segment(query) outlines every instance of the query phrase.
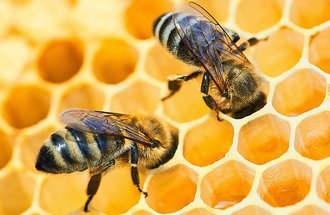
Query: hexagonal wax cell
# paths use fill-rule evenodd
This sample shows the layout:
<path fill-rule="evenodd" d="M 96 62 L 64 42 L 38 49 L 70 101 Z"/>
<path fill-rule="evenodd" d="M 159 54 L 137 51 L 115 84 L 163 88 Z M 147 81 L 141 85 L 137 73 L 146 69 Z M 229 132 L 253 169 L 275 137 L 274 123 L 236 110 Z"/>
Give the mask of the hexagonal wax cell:
<path fill-rule="evenodd" d="M 84 51 L 81 42 L 76 40 L 68 39 L 56 39 L 48 42 L 40 53 L 37 63 L 39 74 L 44 80 L 55 83 L 60 83 L 65 81 L 69 79 L 79 72 L 81 67 L 83 63 L 83 59 Z"/>
<path fill-rule="evenodd" d="M 271 114 L 267 114 L 251 121 L 244 125 L 242 127 L 239 133 L 238 144 L 238 150 L 242 155 L 245 159 L 256 164 L 263 164 L 273 160 L 281 156 L 288 150 L 289 144 L 290 131 L 290 127 L 289 123 Z"/>
<path fill-rule="evenodd" d="M 326 91 L 326 80 L 324 77 L 313 71 L 308 69 L 303 69 L 295 72 L 284 80 L 277 84 L 273 100 L 273 105 L 276 110 L 282 114 L 288 116 L 295 116 L 310 110 L 319 106 L 323 101 L 325 97 Z"/>
<path fill-rule="evenodd" d="M 231 160 L 221 165 L 214 169 L 205 176 L 202 181 L 201 186 L 201 198 L 205 203 L 211 207 L 218 209 L 225 209 L 234 205 L 238 203 L 244 199 L 249 193 L 254 179 L 255 172 L 250 168 L 242 163 L 237 161 Z"/>
<path fill-rule="evenodd" d="M 45 118 L 46 118 L 50 107 L 51 99 L 51 95 L 49 91 L 41 86 L 35 85 L 17 85 L 12 88 L 8 94 L 3 106 L 3 112 L 5 120 L 12 126 L 16 128 L 25 128 L 33 125 Z"/>
<path fill-rule="evenodd" d="M 295 160 L 285 160 L 270 167 L 265 170 L 262 175 L 258 188 L 258 193 L 263 200 L 269 204 L 274 207 L 283 207 L 294 204 L 304 199 L 307 194 L 309 193 L 310 189 L 312 175 L 312 171 L 310 167 L 303 163 Z"/>
<path fill-rule="evenodd" d="M 197 187 L 197 174 L 192 170 L 182 164 L 178 164 L 162 172 L 154 174 L 151 179 L 148 185 L 147 192 L 150 194 L 146 200 L 147 204 L 153 209 L 159 213 L 168 213 L 177 211 L 181 209 L 188 204 L 194 200 L 195 194 Z"/>
<path fill-rule="evenodd" d="M 296 130 L 295 139 L 295 149 L 303 156 L 307 157 L 311 159 L 318 160 L 324 159 L 330 156 L 330 147 L 329 143 L 330 137 L 330 112 L 326 111 L 320 113 L 309 116 L 301 121 Z"/>

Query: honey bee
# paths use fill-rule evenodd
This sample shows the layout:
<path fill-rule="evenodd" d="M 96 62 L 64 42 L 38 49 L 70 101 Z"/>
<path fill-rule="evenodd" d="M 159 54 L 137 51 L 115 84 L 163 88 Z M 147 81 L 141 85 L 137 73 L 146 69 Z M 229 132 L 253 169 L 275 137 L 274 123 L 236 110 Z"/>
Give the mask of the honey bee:
<path fill-rule="evenodd" d="M 68 173 L 89 169 L 91 177 L 87 187 L 87 192 L 88 198 L 84 205 L 84 211 L 87 212 L 90 202 L 96 193 L 100 184 L 101 178 L 103 173 L 116 164 L 125 162 L 131 164 L 131 177 L 133 182 L 137 189 L 147 197 L 147 192 L 143 191 L 140 186 L 137 164 L 149 169 L 155 168 L 167 162 L 174 156 L 178 143 L 178 129 L 154 116 L 139 114 L 130 115 L 118 113 L 89 110 L 75 109 L 71 109 L 62 113 L 60 117 L 62 121 L 66 123 L 66 127 L 53 133 L 50 137 L 42 146 L 38 155 L 35 167 L 38 170 L 53 174 Z"/>
<path fill-rule="evenodd" d="M 187 75 L 170 76 L 168 79 L 168 88 L 170 92 L 163 100 L 170 98 L 173 95 L 181 88 L 183 82 L 188 81 L 202 75 L 201 91 L 203 95 L 203 99 L 207 106 L 216 112 L 220 121 L 219 111 L 232 117 L 238 119 L 249 115 L 261 109 L 266 103 L 266 96 L 261 88 L 263 80 L 256 73 L 255 67 L 253 66 L 243 53 L 245 49 L 256 44 L 260 41 L 255 38 L 251 38 L 237 47 L 236 42 L 241 38 L 237 33 L 221 26 L 203 7 L 193 2 L 189 2 L 190 6 L 199 14 L 195 15 L 186 13 L 166 13 L 157 18 L 153 24 L 153 34 L 168 51 L 177 58 L 185 63 L 197 67 L 196 71 Z"/>

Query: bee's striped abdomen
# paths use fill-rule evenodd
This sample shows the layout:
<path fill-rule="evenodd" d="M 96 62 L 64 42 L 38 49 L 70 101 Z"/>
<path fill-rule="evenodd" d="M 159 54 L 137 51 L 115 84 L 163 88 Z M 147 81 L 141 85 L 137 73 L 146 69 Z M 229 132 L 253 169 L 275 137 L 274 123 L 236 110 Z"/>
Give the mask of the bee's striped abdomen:
<path fill-rule="evenodd" d="M 182 39 L 178 32 L 176 28 L 176 25 L 183 21 L 186 21 L 192 18 L 192 16 L 179 13 L 166 13 L 157 18 L 153 24 L 153 32 L 156 38 L 158 38 L 161 44 L 172 54 L 179 59 L 188 64 L 199 66 L 199 62 L 193 54 L 188 48 Z M 174 18 L 176 23 L 174 25 Z M 188 37 L 190 35 L 184 35 Z"/>
<path fill-rule="evenodd" d="M 113 142 L 113 138 L 109 136 L 94 134 L 87 132 L 83 132 L 67 127 L 54 133 L 53 133 L 45 144 L 41 148 L 36 164 L 36 169 L 52 173 L 70 173 L 76 171 L 82 171 L 88 169 L 86 168 L 94 167 L 100 164 L 104 156 L 106 156 L 113 151 L 116 146 L 117 145 L 108 143 Z"/>

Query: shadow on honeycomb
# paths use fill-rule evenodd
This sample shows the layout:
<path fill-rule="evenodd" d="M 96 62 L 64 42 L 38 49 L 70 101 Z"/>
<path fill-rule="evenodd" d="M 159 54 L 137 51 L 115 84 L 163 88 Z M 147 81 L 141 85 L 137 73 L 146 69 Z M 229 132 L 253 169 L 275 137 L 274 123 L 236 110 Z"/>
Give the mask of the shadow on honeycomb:
<path fill-rule="evenodd" d="M 64 0 L 52 1 L 30 0 L 0 1 L 0 114 L 0 215 L 15 214 L 33 215 L 38 214 L 79 214 L 86 197 L 85 190 L 88 180 L 88 173 L 76 173 L 68 175 L 39 174 L 34 168 L 35 159 L 42 142 L 54 131 L 62 126 L 58 119 L 58 114 L 67 108 L 76 107 L 122 112 L 140 111 L 153 112 L 179 126 L 181 139 L 175 157 L 163 167 L 150 171 L 141 169 L 141 182 L 150 195 L 145 200 L 131 182 L 129 167 L 116 168 L 104 177 L 99 191 L 92 203 L 92 214 L 132 214 L 137 215 L 160 214 L 210 215 L 215 214 L 249 215 L 253 214 L 330 215 L 330 102 L 328 85 L 330 69 L 330 0 L 242 0 L 238 1 L 220 0 L 197 0 L 223 24 L 238 31 L 245 38 L 255 36 L 268 39 L 247 51 L 247 56 L 256 66 L 269 85 L 268 105 L 259 112 L 241 120 L 227 119 L 219 123 L 203 102 L 200 93 L 200 79 L 184 85 L 181 91 L 165 102 L 159 101 L 166 93 L 168 75 L 190 73 L 191 68 L 178 61 L 164 50 L 152 36 L 151 27 L 153 20 L 162 13 L 173 10 L 178 0 L 141 1 L 137 0 Z"/>

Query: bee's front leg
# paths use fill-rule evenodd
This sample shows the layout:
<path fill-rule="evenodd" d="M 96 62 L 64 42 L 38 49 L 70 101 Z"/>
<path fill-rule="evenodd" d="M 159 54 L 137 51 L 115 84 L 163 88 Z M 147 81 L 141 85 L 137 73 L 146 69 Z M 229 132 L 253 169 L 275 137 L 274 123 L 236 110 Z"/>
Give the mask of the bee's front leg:
<path fill-rule="evenodd" d="M 237 51 L 245 51 L 246 49 L 255 45 L 261 41 L 267 40 L 269 38 L 258 39 L 254 37 L 251 38 L 241 44 L 240 45 L 237 49 L 239 50 Z"/>
<path fill-rule="evenodd" d="M 207 94 L 209 93 L 209 88 L 210 82 L 209 75 L 206 73 L 205 72 L 202 80 L 201 91 L 203 95 L 203 99 L 205 103 L 208 107 L 216 112 L 218 121 L 222 121 L 223 120 L 219 114 L 219 108 L 217 104 L 211 95 Z"/>
<path fill-rule="evenodd" d="M 181 87 L 183 82 L 188 81 L 192 79 L 197 77 L 202 74 L 202 73 L 203 72 L 198 70 L 188 75 L 181 75 L 173 76 L 169 76 L 168 81 L 168 88 L 170 91 L 169 95 L 166 96 L 161 99 L 163 101 L 169 98 L 175 94 L 175 93 L 179 91 Z"/>
<path fill-rule="evenodd" d="M 134 185 L 136 185 L 138 189 L 138 191 L 144 194 L 145 198 L 148 196 L 148 193 L 144 191 L 140 188 L 140 183 L 138 170 L 137 165 L 138 163 L 139 151 L 137 146 L 136 143 L 133 143 L 133 147 L 131 149 L 131 177 Z"/>

